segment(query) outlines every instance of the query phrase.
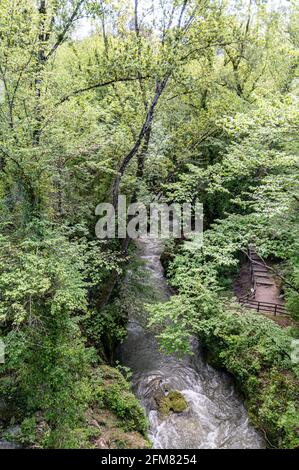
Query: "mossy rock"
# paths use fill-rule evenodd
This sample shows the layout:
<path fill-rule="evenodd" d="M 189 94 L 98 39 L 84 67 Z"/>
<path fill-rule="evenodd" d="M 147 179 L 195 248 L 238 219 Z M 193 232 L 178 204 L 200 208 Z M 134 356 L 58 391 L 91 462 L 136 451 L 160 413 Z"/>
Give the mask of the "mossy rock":
<path fill-rule="evenodd" d="M 182 412 L 187 409 L 188 405 L 183 395 L 178 391 L 172 391 L 168 393 L 168 395 L 163 397 L 160 401 L 159 406 L 159 411 L 162 416 L 166 416 L 170 414 L 170 412 L 178 413 Z"/>

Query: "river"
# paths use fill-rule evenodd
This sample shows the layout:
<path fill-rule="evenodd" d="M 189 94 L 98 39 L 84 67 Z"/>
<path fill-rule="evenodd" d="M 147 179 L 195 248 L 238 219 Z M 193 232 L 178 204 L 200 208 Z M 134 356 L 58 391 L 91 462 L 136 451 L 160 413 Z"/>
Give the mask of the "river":
<path fill-rule="evenodd" d="M 153 448 L 160 449 L 213 449 L 221 448 L 246 449 L 265 448 L 265 442 L 249 422 L 246 410 L 234 387 L 231 377 L 224 373 L 216 370 L 206 363 L 200 350 L 200 346 L 195 339 L 192 341 L 193 355 L 180 359 L 174 356 L 168 356 L 161 353 L 154 335 L 146 326 L 146 320 L 143 310 L 140 315 L 136 312 L 129 317 L 127 332 L 127 337 L 120 347 L 119 356 L 121 363 L 132 370 L 133 389 L 146 411 L 150 423 L 149 436 L 153 444 Z M 170 297 L 171 292 L 163 273 L 160 257 L 164 247 L 160 240 L 145 238 L 138 241 L 138 255 L 144 262 L 144 269 L 147 274 L 147 282 L 153 290 L 154 294 L 160 300 L 165 301 Z M 188 404 L 188 408 L 181 413 L 172 413 L 165 418 L 161 418 L 156 408 L 154 397 L 157 391 L 157 387 L 164 390 L 178 390 L 183 394 Z"/>

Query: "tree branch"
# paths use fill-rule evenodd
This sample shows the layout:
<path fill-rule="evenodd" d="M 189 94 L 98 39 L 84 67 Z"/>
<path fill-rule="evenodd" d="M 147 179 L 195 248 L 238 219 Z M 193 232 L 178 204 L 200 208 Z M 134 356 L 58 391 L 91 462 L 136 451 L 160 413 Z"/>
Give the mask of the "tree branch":
<path fill-rule="evenodd" d="M 150 76 L 147 76 L 143 77 L 127 77 L 116 79 L 109 80 L 105 82 L 102 82 L 98 83 L 85 87 L 79 89 L 74 91 L 69 94 L 64 96 L 60 101 L 56 103 L 56 107 L 57 106 L 63 103 L 73 97 L 81 93 L 93 90 L 98 88 L 107 86 L 122 82 L 128 82 L 138 80 L 144 80 L 150 78 Z"/>
<path fill-rule="evenodd" d="M 147 132 L 150 127 L 152 122 L 155 109 L 159 99 L 167 83 L 169 78 L 169 74 L 166 74 L 162 80 L 162 81 L 157 82 L 155 94 L 148 112 L 147 113 L 142 127 L 138 137 L 133 147 L 127 155 L 123 159 L 119 168 L 118 176 L 116 178 L 113 185 L 112 191 L 113 203 L 114 207 L 116 207 L 119 190 L 120 182 L 123 175 L 127 167 L 131 160 L 137 153 L 139 149 L 144 136 Z"/>
<path fill-rule="evenodd" d="M 57 40 L 45 58 L 46 61 L 52 56 L 57 49 L 63 42 L 69 30 L 77 16 L 79 11 L 85 0 L 79 0 L 73 12 L 67 22 L 63 30 L 58 36 Z"/>

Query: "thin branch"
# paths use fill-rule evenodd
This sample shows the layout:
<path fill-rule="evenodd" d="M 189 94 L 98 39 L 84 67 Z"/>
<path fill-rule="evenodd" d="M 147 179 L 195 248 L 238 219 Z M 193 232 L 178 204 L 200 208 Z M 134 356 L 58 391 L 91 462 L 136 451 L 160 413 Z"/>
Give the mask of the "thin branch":
<path fill-rule="evenodd" d="M 181 25 L 183 17 L 188 1 L 189 0 L 184 0 L 184 2 L 182 6 L 178 22 L 178 28 L 181 29 Z"/>
<path fill-rule="evenodd" d="M 56 42 L 55 43 L 45 58 L 46 61 L 52 56 L 57 49 L 63 42 L 64 41 L 67 34 L 78 14 L 80 9 L 83 4 L 85 0 L 79 0 L 74 10 L 66 24 L 63 30 L 59 35 Z"/>
<path fill-rule="evenodd" d="M 107 86 L 122 82 L 127 82 L 139 80 L 144 80 L 150 78 L 150 76 L 147 76 L 143 77 L 125 77 L 117 79 L 107 80 L 109 81 L 97 83 L 86 87 L 81 88 L 72 92 L 69 94 L 64 96 L 60 101 L 56 103 L 56 107 L 57 106 L 63 103 L 73 97 L 81 93 L 82 93 L 93 90 L 98 88 Z"/>
<path fill-rule="evenodd" d="M 140 37 L 140 31 L 138 15 L 138 0 L 135 0 L 134 13 L 134 23 L 136 39 L 137 53 L 139 62 L 141 62 L 141 58 Z M 148 102 L 146 96 L 146 92 L 141 79 L 140 72 L 138 71 L 139 84 L 144 106 L 145 111 L 147 111 L 148 107 Z"/>

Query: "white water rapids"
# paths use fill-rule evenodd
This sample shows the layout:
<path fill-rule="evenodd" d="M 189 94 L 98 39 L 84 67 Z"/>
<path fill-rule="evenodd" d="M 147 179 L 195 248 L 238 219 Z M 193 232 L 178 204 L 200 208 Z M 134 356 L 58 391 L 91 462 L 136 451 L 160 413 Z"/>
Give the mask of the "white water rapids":
<path fill-rule="evenodd" d="M 235 390 L 231 379 L 227 374 L 217 371 L 206 363 L 195 340 L 193 346 L 194 356 L 181 359 L 172 356 L 167 356 L 160 352 L 153 333 L 144 326 L 144 321 L 135 314 L 128 322 L 128 336 L 121 346 L 119 356 L 122 364 L 131 368 L 134 391 L 146 410 L 150 424 L 149 436 L 153 443 L 153 447 L 157 449 L 174 449 L 241 448 L 264 448 L 265 444 L 262 438 L 249 423 L 247 413 L 241 400 Z M 151 284 L 153 288 L 160 293 L 161 299 L 167 300 L 171 294 L 164 277 L 160 257 L 163 247 L 162 242 L 148 238 L 138 241 L 140 256 L 144 261 L 144 268 L 149 274 Z M 159 388 L 165 390 L 178 390 L 184 395 L 189 407 L 183 413 L 173 413 L 162 419 L 157 412 L 154 396 Z"/>

